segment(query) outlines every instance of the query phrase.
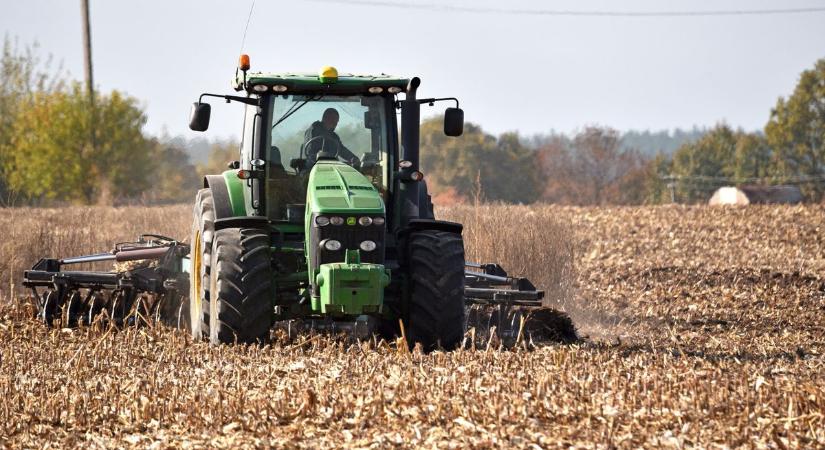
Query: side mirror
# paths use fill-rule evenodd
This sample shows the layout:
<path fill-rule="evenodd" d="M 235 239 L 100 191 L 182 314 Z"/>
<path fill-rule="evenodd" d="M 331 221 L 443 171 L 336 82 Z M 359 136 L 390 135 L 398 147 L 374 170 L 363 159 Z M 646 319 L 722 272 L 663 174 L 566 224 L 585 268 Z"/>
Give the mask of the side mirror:
<path fill-rule="evenodd" d="M 205 131 L 208 129 L 211 113 L 211 106 L 207 103 L 195 102 L 192 106 L 190 113 L 190 119 L 189 126 L 192 131 Z"/>
<path fill-rule="evenodd" d="M 444 131 L 445 135 L 453 137 L 461 136 L 463 134 L 464 116 L 463 110 L 459 108 L 448 108 L 445 110 L 444 123 Z"/>

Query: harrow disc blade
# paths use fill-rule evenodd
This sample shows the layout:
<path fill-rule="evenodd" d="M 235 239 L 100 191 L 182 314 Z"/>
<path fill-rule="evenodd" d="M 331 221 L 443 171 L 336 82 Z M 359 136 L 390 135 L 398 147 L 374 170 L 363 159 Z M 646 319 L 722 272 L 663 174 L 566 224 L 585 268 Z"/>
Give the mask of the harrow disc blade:
<path fill-rule="evenodd" d="M 59 314 L 59 297 L 57 292 L 53 290 L 47 290 L 43 295 L 39 307 L 38 316 L 41 321 L 48 326 L 52 326 L 53 321 Z"/>
<path fill-rule="evenodd" d="M 551 341 L 555 342 L 570 343 L 577 341 L 578 337 L 572 320 L 569 315 L 561 311 L 546 307 L 542 307 L 527 311 L 523 334 L 531 336 L 533 340 Z"/>
<path fill-rule="evenodd" d="M 468 311 L 467 322 L 468 328 L 472 327 L 476 329 L 476 336 L 484 340 L 489 339 L 491 334 L 495 334 L 505 345 L 510 345 L 519 339 L 530 340 L 535 343 L 571 343 L 578 340 L 578 336 L 571 318 L 564 312 L 549 307 L 521 307 L 487 306 L 475 305 Z"/>

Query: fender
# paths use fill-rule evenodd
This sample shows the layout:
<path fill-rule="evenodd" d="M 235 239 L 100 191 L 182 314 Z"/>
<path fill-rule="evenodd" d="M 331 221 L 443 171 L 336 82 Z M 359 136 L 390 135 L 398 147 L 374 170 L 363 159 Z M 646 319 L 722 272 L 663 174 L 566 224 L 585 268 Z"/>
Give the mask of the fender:
<path fill-rule="evenodd" d="M 256 228 L 266 230 L 269 223 L 269 221 L 266 217 L 258 216 L 235 216 L 233 217 L 217 218 L 214 223 L 215 231 L 227 228 Z"/>
<path fill-rule="evenodd" d="M 401 231 L 398 235 L 403 236 L 411 232 L 421 230 L 429 230 L 449 232 L 461 235 L 463 230 L 463 224 L 448 221 L 428 219 L 411 219 L 408 224 L 408 226 Z"/>
<path fill-rule="evenodd" d="M 243 192 L 244 187 L 243 180 L 239 179 L 235 171 L 229 170 L 219 175 L 208 175 L 204 177 L 204 187 L 212 190 L 216 219 L 247 215 L 245 207 Z"/>

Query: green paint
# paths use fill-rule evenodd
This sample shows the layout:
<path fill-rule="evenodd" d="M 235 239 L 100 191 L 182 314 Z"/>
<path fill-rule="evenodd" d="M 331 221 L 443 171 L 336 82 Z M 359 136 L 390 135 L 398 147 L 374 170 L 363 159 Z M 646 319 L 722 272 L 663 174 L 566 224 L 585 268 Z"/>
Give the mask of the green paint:
<path fill-rule="evenodd" d="M 311 253 L 309 247 L 311 241 L 309 237 L 315 227 L 312 218 L 312 214 L 339 214 L 351 217 L 362 214 L 385 214 L 384 204 L 379 192 L 375 189 L 365 176 L 347 164 L 336 160 L 321 160 L 315 164 L 310 172 L 308 183 L 304 228 L 306 252 L 308 261 Z M 310 280 L 314 280 L 319 270 L 311 260 L 308 267 Z"/>
<path fill-rule="evenodd" d="M 315 279 L 320 292 L 320 297 L 312 299 L 313 312 L 338 316 L 354 316 L 364 314 L 377 314 L 381 312 L 381 306 L 383 302 L 384 289 L 390 282 L 390 271 L 380 264 L 360 264 L 360 254 L 358 250 L 347 250 L 345 262 L 338 263 L 322 264 Z"/>
<path fill-rule="evenodd" d="M 245 181 L 237 177 L 237 172 L 234 170 L 227 170 L 222 173 L 227 186 L 231 208 L 234 216 L 244 216 L 253 214 L 250 205 L 246 205 L 244 197 Z"/>
<path fill-rule="evenodd" d="M 271 225 L 271 227 L 281 233 L 300 233 L 304 232 L 304 228 L 302 224 L 284 223 L 276 223 Z"/>
<path fill-rule="evenodd" d="M 307 219 L 311 213 L 368 214 L 380 214 L 384 212 L 384 204 L 379 193 L 365 176 L 347 164 L 342 162 L 330 160 L 329 161 L 321 160 L 313 168 L 309 177 L 307 193 Z"/>

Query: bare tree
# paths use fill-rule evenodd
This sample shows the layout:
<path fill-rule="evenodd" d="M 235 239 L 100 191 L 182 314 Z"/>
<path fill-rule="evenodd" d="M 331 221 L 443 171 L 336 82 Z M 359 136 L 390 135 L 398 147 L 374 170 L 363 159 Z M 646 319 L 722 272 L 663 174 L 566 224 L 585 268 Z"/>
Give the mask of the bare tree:
<path fill-rule="evenodd" d="M 587 127 L 569 142 L 557 138 L 539 149 L 539 159 L 546 181 L 543 200 L 557 203 L 596 205 L 610 203 L 625 203 L 632 200 L 622 194 L 625 178 L 638 172 L 644 164 L 644 159 L 637 151 L 622 149 L 619 133 L 612 128 Z"/>

